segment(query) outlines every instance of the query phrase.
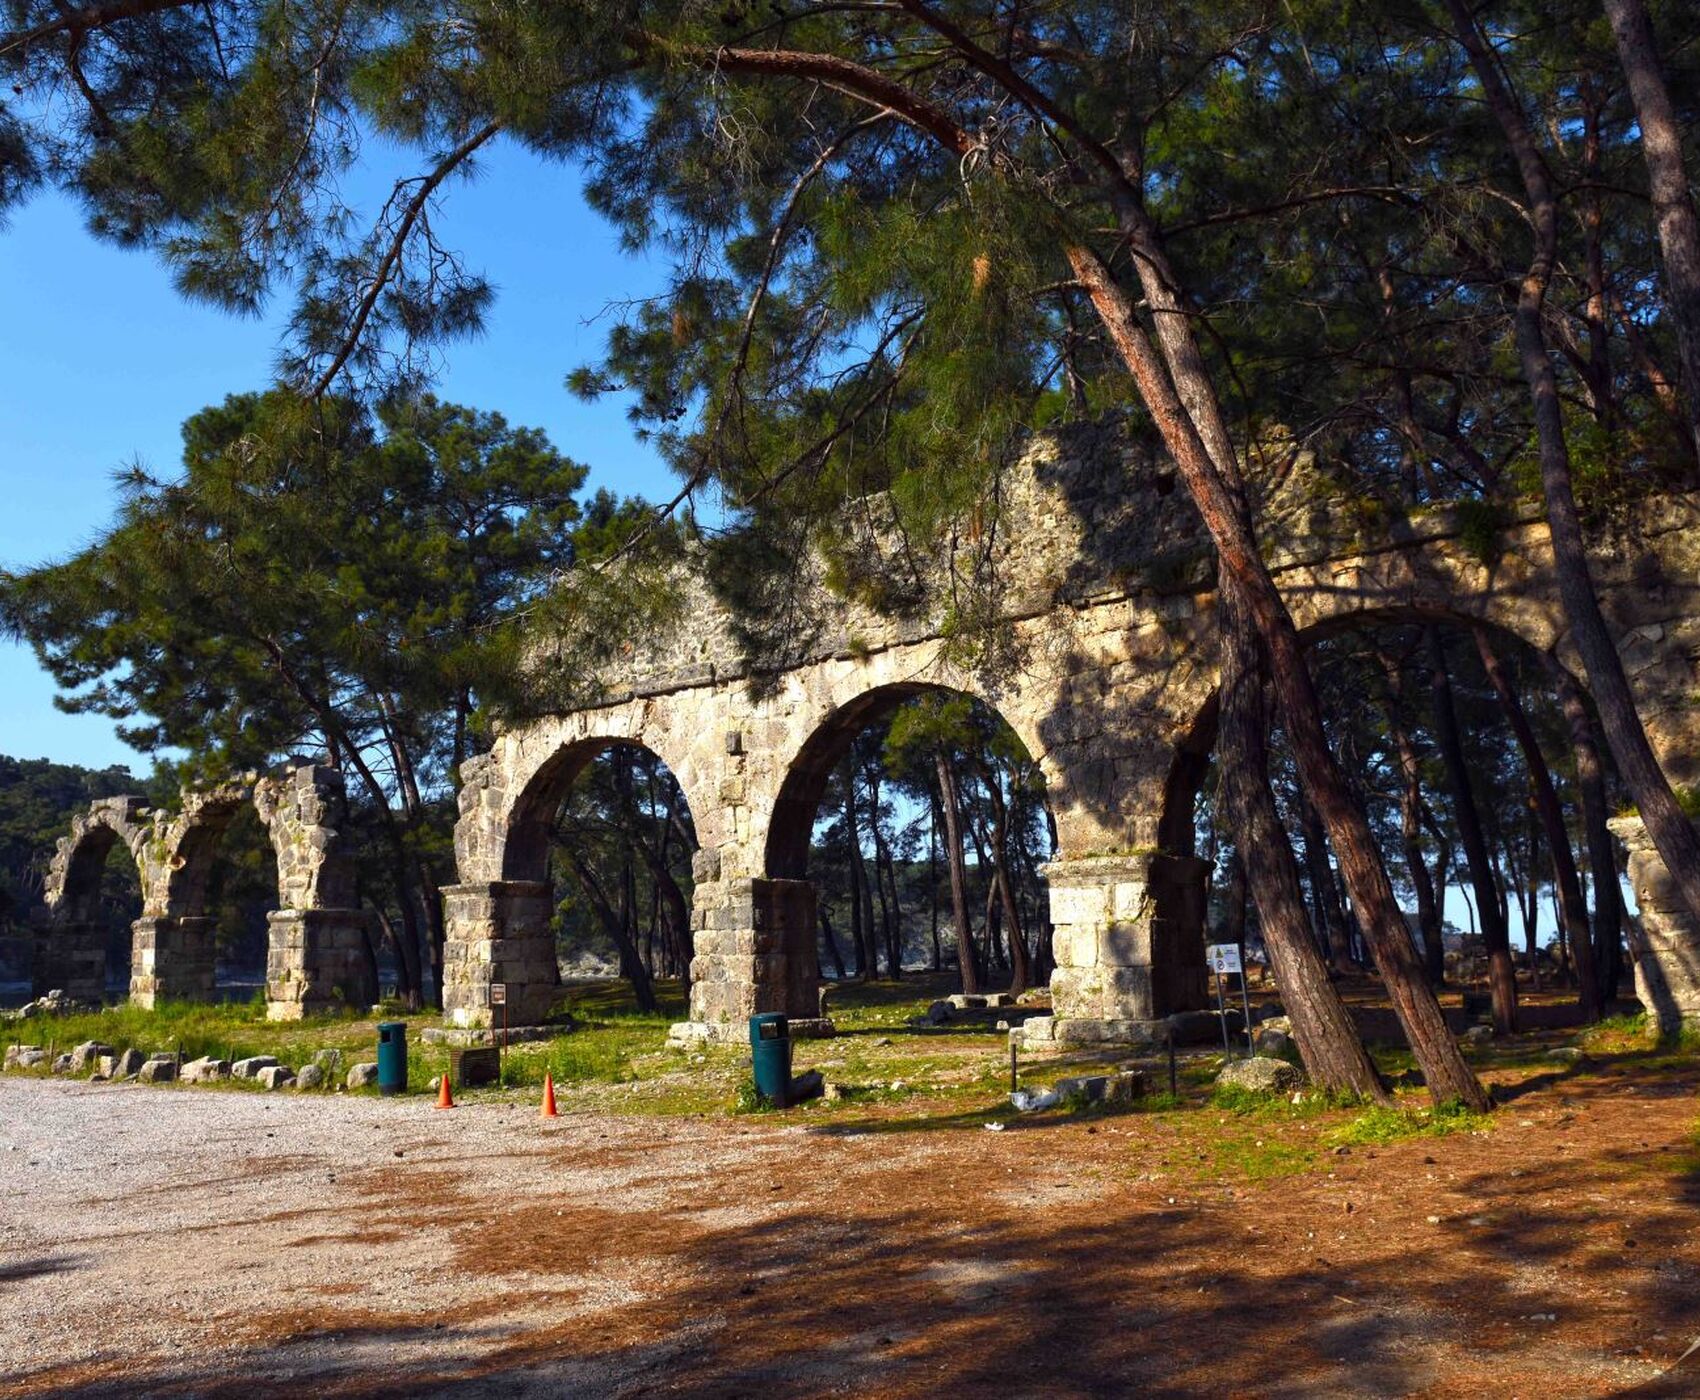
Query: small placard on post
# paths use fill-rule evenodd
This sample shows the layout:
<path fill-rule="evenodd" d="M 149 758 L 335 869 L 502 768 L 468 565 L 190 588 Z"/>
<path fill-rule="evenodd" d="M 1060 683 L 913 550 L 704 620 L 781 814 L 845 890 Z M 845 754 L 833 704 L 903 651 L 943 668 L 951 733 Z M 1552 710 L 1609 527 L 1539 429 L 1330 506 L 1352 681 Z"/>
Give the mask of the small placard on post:
<path fill-rule="evenodd" d="M 1216 974 L 1241 973 L 1242 969 L 1239 944 L 1220 944 L 1207 946 L 1207 967 Z"/>
<path fill-rule="evenodd" d="M 505 983 L 491 983 L 489 991 L 489 1005 L 494 1006 L 505 1006 L 507 1002 Z"/>

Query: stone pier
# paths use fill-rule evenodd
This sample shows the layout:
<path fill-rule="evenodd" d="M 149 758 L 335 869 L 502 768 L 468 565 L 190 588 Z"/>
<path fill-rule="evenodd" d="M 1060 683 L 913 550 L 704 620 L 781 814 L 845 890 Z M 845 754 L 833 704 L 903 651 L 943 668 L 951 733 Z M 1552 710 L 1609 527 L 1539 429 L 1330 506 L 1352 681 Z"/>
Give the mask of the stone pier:
<path fill-rule="evenodd" d="M 132 924 L 132 970 L 129 993 L 132 1004 L 148 1009 L 156 1008 L 162 1001 L 210 1001 L 215 991 L 215 939 L 217 920 L 207 916 L 162 916 L 141 917 Z"/>
<path fill-rule="evenodd" d="M 1628 876 L 1640 912 L 1638 934 L 1631 939 L 1636 993 L 1660 1034 L 1674 1034 L 1684 1026 L 1700 1023 L 1700 932 L 1638 814 L 1612 818 L 1608 824 L 1626 851 Z"/>
<path fill-rule="evenodd" d="M 536 1025 L 552 1014 L 561 995 L 552 924 L 555 903 L 548 881 L 489 881 L 446 887 L 442 891 L 447 932 L 444 951 L 444 1005 L 446 1018 L 455 1026 L 479 1028 L 502 1024 L 503 1011 L 491 1008 L 490 989 L 493 983 L 506 988 L 506 1019 L 509 1025 Z"/>
<path fill-rule="evenodd" d="M 1049 885 L 1055 970 L 1051 981 L 1053 1016 L 1027 1020 L 1022 1033 L 1026 1043 L 1152 1043 L 1162 1038 L 1162 1023 L 1171 1013 L 1204 1005 L 1207 997 L 1203 939 L 1206 862 L 1196 857 L 1155 853 L 1052 861 L 1044 870 Z"/>

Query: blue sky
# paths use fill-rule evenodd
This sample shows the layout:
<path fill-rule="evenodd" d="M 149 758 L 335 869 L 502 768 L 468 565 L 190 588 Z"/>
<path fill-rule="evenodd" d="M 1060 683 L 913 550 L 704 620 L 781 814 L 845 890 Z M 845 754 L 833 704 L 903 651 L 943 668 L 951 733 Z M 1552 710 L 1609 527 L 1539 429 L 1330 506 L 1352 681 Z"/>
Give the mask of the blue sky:
<path fill-rule="evenodd" d="M 156 258 L 93 240 L 73 202 L 46 194 L 26 205 L 0 233 L 0 284 L 7 292 L 0 331 L 0 564 L 15 569 L 65 554 L 92 538 L 111 517 L 113 471 L 138 459 L 160 475 L 176 467 L 182 420 L 229 393 L 260 387 L 270 380 L 277 341 L 275 322 L 241 319 L 182 299 Z M 561 387 L 566 371 L 598 354 L 611 302 L 655 290 L 661 269 L 621 252 L 612 229 L 583 205 L 576 173 L 508 146 L 495 149 L 473 182 L 450 189 L 436 225 L 499 289 L 485 336 L 450 347 L 438 393 L 546 430 L 560 449 L 592 468 L 591 485 L 654 498 L 670 493 L 667 469 L 634 437 L 619 401 L 582 404 Z M 52 707 L 53 684 L 28 650 L 0 642 L 0 753 L 77 763 L 146 765 L 99 716 L 66 716 Z"/>
<path fill-rule="evenodd" d="M 159 475 L 176 467 L 181 421 L 227 394 L 263 386 L 270 378 L 277 340 L 276 321 L 244 320 L 182 299 L 154 257 L 105 245 L 88 235 L 74 203 L 44 194 L 17 213 L 0 235 L 0 283 L 8 293 L 0 323 L 0 566 L 17 569 L 68 553 L 97 534 L 112 515 L 112 472 L 138 459 Z M 485 161 L 475 181 L 450 190 L 437 223 L 440 234 L 494 281 L 499 294 L 482 338 L 450 347 L 438 393 L 546 430 L 559 448 L 591 468 L 590 485 L 656 498 L 671 494 L 671 475 L 636 437 L 618 400 L 580 403 L 561 386 L 567 371 L 598 354 L 613 302 L 653 292 L 662 269 L 621 251 L 612 229 L 583 205 L 577 173 L 502 145 Z M 119 762 L 144 771 L 149 761 L 124 745 L 105 718 L 56 711 L 53 684 L 27 649 L 0 642 L 0 754 L 98 766 Z M 1447 891 L 1446 914 L 1462 927 L 1471 924 L 1460 890 Z M 1543 937 L 1550 936 L 1550 913 L 1542 911 Z"/>

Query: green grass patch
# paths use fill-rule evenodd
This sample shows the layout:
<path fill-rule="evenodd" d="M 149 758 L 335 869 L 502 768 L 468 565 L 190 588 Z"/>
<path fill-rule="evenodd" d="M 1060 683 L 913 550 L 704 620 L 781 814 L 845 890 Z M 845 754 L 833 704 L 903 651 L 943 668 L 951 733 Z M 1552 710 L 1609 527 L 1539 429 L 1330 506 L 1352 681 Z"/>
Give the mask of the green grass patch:
<path fill-rule="evenodd" d="M 1457 1133 L 1485 1130 L 1491 1126 L 1491 1116 L 1467 1108 L 1462 1103 L 1454 1102 L 1431 1107 L 1406 1107 L 1394 1105 L 1372 1105 L 1347 1122 L 1324 1133 L 1323 1140 L 1328 1146 L 1382 1144 L 1418 1137 L 1442 1137 Z"/>

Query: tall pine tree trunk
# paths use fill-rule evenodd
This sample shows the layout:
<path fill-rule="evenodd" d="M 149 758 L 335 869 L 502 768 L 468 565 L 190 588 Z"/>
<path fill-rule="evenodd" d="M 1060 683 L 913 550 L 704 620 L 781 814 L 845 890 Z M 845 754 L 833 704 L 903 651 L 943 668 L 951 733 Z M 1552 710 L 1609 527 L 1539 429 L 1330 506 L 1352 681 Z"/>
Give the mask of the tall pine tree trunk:
<path fill-rule="evenodd" d="M 1219 561 L 1243 589 L 1247 609 L 1266 649 L 1276 705 L 1303 780 L 1326 826 L 1392 1004 L 1433 1097 L 1485 1110 L 1492 1102 L 1463 1057 L 1417 959 L 1365 811 L 1355 799 L 1328 745 L 1319 699 L 1294 624 L 1258 548 L 1221 409 L 1192 333 L 1189 309 L 1181 304 L 1153 223 L 1130 194 L 1118 214 L 1159 335 L 1164 337 L 1167 370 L 1144 332 L 1130 300 L 1101 258 L 1087 246 L 1069 241 L 1064 250 L 1117 351 L 1133 377 L 1213 541 Z"/>
<path fill-rule="evenodd" d="M 1268 725 L 1256 635 L 1230 598 L 1232 586 L 1224 590 L 1219 753 L 1223 771 L 1222 788 L 1229 821 L 1237 835 L 1236 848 L 1244 865 L 1244 881 L 1256 905 L 1264 943 L 1306 1069 L 1313 1081 L 1326 1089 L 1385 1100 L 1388 1095 L 1334 986 L 1310 930 L 1296 860 L 1269 785 L 1266 739 Z"/>
<path fill-rule="evenodd" d="M 1579 985 L 1579 1002 L 1585 1022 L 1598 1021 L 1600 1014 L 1599 983 L 1593 961 L 1588 916 L 1561 806 L 1549 770 L 1515 689 L 1486 632 L 1479 628 L 1474 631 L 1478 652 L 1502 709 L 1521 748 L 1530 777 L 1537 811 L 1553 864 L 1563 932 L 1568 936 Z"/>
<path fill-rule="evenodd" d="M 1535 232 L 1535 254 L 1520 284 L 1515 316 L 1516 340 L 1521 369 L 1531 395 L 1540 471 L 1559 589 L 1574 646 L 1582 659 L 1612 755 L 1674 885 L 1695 919 L 1700 919 L 1700 836 L 1683 812 L 1647 739 L 1622 662 L 1603 617 L 1590 573 L 1579 511 L 1575 500 L 1559 390 L 1546 339 L 1543 307 L 1558 257 L 1558 203 L 1532 131 L 1464 0 L 1446 0 L 1489 107 L 1518 166 Z"/>
<path fill-rule="evenodd" d="M 954 766 L 947 754 L 941 749 L 935 752 L 935 767 L 939 790 L 940 805 L 944 821 L 947 862 L 950 880 L 953 919 L 962 989 L 965 994 L 976 995 L 981 990 L 969 920 L 967 885 L 957 785 Z"/>
<path fill-rule="evenodd" d="M 1700 465 L 1700 225 L 1684 161 L 1681 126 L 1661 69 L 1656 42 L 1644 0 L 1604 0 L 1636 113 L 1666 277 L 1668 302 L 1676 329 L 1688 418 L 1696 463 Z"/>
<path fill-rule="evenodd" d="M 1623 971 L 1621 951 L 1623 905 L 1616 861 L 1616 844 L 1608 826 L 1609 809 L 1606 792 L 1606 776 L 1593 722 L 1580 687 L 1564 668 L 1548 660 L 1568 727 L 1576 768 L 1593 888 L 1593 953 L 1601 991 L 1602 1008 L 1617 996 Z"/>
<path fill-rule="evenodd" d="M 1404 698 L 1403 675 L 1397 660 L 1383 653 L 1378 656 L 1389 683 L 1390 697 L 1386 710 L 1389 732 L 1401 773 L 1401 836 L 1409 874 L 1417 904 L 1417 917 L 1422 939 L 1424 965 L 1431 984 L 1439 988 L 1444 982 L 1444 956 L 1441 937 L 1441 911 L 1422 850 L 1422 808 L 1421 763 L 1400 709 Z"/>
<path fill-rule="evenodd" d="M 1315 911 L 1318 940 L 1324 957 L 1330 966 L 1337 969 L 1348 959 L 1346 946 L 1348 939 L 1344 911 L 1341 906 L 1327 850 L 1326 837 L 1320 817 L 1302 789 L 1298 795 L 1301 838 L 1306 870 Z"/>
<path fill-rule="evenodd" d="M 1431 626 L 1425 629 L 1430 662 L 1434 735 L 1442 758 L 1457 827 L 1475 897 L 1475 910 L 1488 961 L 1495 1027 L 1503 1034 L 1517 1029 L 1517 994 L 1507 925 L 1480 815 L 1476 804 L 1459 733 L 1445 648 L 1437 629 Z"/>

